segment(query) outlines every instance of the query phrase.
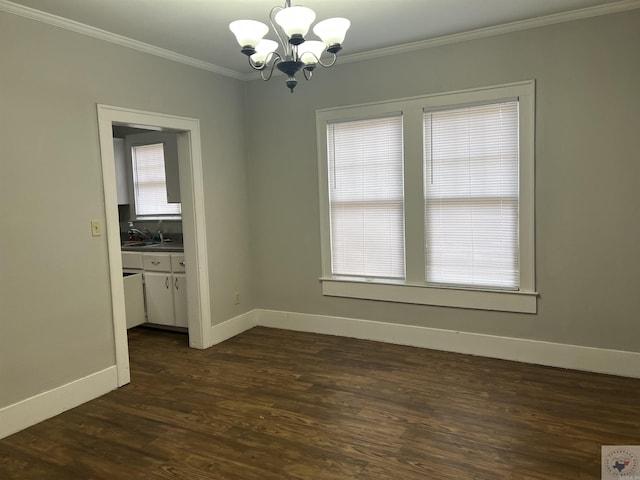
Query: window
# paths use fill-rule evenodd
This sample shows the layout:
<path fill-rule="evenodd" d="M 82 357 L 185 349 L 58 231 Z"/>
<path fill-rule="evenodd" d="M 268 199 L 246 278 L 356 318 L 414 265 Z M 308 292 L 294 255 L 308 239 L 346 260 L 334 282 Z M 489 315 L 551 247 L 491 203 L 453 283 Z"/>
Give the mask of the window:
<path fill-rule="evenodd" d="M 133 183 L 136 217 L 153 216 L 181 216 L 181 203 L 168 203 L 167 196 L 164 154 L 164 144 L 159 142 L 154 144 L 140 145 L 131 147 L 132 159 Z"/>
<path fill-rule="evenodd" d="M 476 106 L 424 112 L 424 180 L 426 245 L 426 283 L 460 286 L 478 286 L 517 289 L 519 285 L 518 262 L 518 100 Z"/>
<path fill-rule="evenodd" d="M 328 110 L 317 111 L 321 192 L 323 284 L 323 293 L 327 295 L 411 303 L 535 313 L 536 307 L 534 268 L 533 195 L 534 82 L 523 83 Z"/>
<path fill-rule="evenodd" d="M 401 115 L 392 117 L 328 124 L 327 129 L 330 210 L 331 214 L 331 252 L 332 270 L 334 274 L 364 277 L 389 278 L 405 278 L 404 239 L 402 120 Z"/>

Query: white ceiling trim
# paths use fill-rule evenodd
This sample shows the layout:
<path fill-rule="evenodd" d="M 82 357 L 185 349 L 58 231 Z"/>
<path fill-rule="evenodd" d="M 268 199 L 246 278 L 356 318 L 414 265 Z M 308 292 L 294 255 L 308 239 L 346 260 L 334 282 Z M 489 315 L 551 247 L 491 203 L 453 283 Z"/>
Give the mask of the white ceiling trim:
<path fill-rule="evenodd" d="M 339 63 L 348 63 L 374 59 L 384 56 L 411 52 L 419 50 L 468 41 L 555 24 L 635 9 L 640 7 L 640 0 L 623 0 L 619 2 L 597 6 L 520 21 L 453 34 L 420 41 L 353 54 L 339 56 Z M 259 74 L 250 73 L 242 76 L 242 80 L 255 80 L 260 78 Z M 278 71 L 274 71 L 273 75 L 283 75 Z"/>
<path fill-rule="evenodd" d="M 16 4 L 7 0 L 0 0 L 0 10 L 47 24 L 122 46 L 167 59 L 201 69 L 237 79 L 244 79 L 245 75 L 239 72 L 155 46 L 103 30 L 78 22 L 28 7 Z"/>
<path fill-rule="evenodd" d="M 416 42 L 353 54 L 341 56 L 339 62 L 344 63 L 373 59 L 383 56 L 409 52 L 430 48 L 484 38 L 497 35 L 546 26 L 571 21 L 630 10 L 640 8 L 640 0 L 623 0 L 619 2 L 597 6 L 520 21 L 439 37 Z"/>
<path fill-rule="evenodd" d="M 640 0 L 622 0 L 618 2 L 530 19 L 431 39 L 359 53 L 341 56 L 339 62 L 346 63 L 367 60 L 389 55 L 404 53 L 477 39 L 565 22 L 640 8 Z M 13 3 L 7 0 L 0 0 L 0 10 L 112 43 L 204 70 L 241 80 L 253 80 L 260 77 L 253 73 L 245 74 L 152 45 L 90 26 L 82 23 Z"/>

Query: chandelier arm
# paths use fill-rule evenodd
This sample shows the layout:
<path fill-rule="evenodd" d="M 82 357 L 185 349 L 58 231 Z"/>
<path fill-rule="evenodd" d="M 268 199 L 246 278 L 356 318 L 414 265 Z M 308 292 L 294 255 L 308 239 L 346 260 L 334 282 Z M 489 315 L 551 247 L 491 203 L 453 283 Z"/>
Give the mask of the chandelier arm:
<path fill-rule="evenodd" d="M 264 63 L 260 65 L 257 65 L 252 61 L 250 56 L 248 56 L 247 58 L 250 66 L 253 70 L 261 71 L 265 69 L 266 66 L 267 68 L 267 62 Z"/>
<path fill-rule="evenodd" d="M 337 55 L 336 53 L 332 53 L 332 58 L 330 62 L 325 64 L 326 63 L 323 63 L 321 59 L 317 58 L 318 62 L 317 63 L 323 67 L 326 68 L 332 67 L 337 61 Z"/>
<path fill-rule="evenodd" d="M 275 57 L 275 59 L 271 65 L 269 71 L 268 76 L 265 76 L 265 72 L 264 74 L 265 68 L 263 67 L 260 71 L 260 73 L 262 80 L 267 81 L 272 77 L 273 72 L 276 65 L 282 61 L 282 57 L 277 53 L 274 53 L 272 58 Z M 269 67 L 267 63 L 265 63 L 265 67 Z"/>
<path fill-rule="evenodd" d="M 269 21 L 283 49 L 285 57 L 290 54 L 289 50 L 290 46 L 287 41 L 283 40 L 286 35 L 283 36 L 284 32 L 281 32 L 281 28 L 275 21 L 275 14 L 281 10 L 290 6 L 290 0 L 287 0 L 287 4 L 285 4 L 285 7 L 277 6 L 272 8 L 269 14 Z"/>
<path fill-rule="evenodd" d="M 281 55 L 277 52 L 271 52 L 266 58 L 264 63 L 257 64 L 252 61 L 251 56 L 248 56 L 248 62 L 251 68 L 258 71 L 262 71 L 269 68 L 271 60 L 275 58 L 276 63 L 282 60 Z"/>
<path fill-rule="evenodd" d="M 333 66 L 337 61 L 337 54 L 333 53 L 332 54 L 333 57 L 329 63 L 325 63 L 319 58 L 314 54 L 310 52 L 307 52 L 315 58 L 316 62 L 316 66 L 319 65 L 325 68 L 329 68 Z"/>

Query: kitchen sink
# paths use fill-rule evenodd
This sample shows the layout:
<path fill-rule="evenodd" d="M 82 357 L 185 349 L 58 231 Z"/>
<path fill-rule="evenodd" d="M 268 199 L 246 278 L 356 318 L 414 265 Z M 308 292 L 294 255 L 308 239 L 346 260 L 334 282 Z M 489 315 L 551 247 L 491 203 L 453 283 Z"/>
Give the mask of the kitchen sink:
<path fill-rule="evenodd" d="M 139 241 L 124 241 L 121 246 L 122 250 L 129 251 L 154 251 L 177 252 L 182 252 L 184 248 L 181 243 L 166 242 L 160 243 L 161 242 Z"/>
<path fill-rule="evenodd" d="M 156 251 L 177 252 L 183 252 L 185 247 L 181 244 L 163 243 L 162 244 L 156 243 L 152 244 L 146 245 L 141 249 L 144 250 Z"/>
<path fill-rule="evenodd" d="M 139 241 L 126 241 L 122 243 L 122 247 L 142 247 L 155 244 L 153 243 L 155 242 Z"/>

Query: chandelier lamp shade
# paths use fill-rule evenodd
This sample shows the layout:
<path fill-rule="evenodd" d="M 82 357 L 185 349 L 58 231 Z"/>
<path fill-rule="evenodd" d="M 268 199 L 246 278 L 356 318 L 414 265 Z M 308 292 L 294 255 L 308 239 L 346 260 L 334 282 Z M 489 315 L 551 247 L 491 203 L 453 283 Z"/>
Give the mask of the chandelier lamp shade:
<path fill-rule="evenodd" d="M 296 74 L 302 70 L 305 79 L 310 80 L 315 69 L 319 66 L 327 68 L 333 66 L 337 60 L 337 54 L 341 49 L 347 31 L 350 26 L 350 21 L 344 18 L 331 18 L 317 23 L 313 28 L 313 33 L 321 40 L 307 40 L 307 36 L 316 16 L 312 9 L 301 6 L 291 6 L 291 0 L 286 0 L 285 6 L 274 6 L 269 15 L 270 23 L 280 42 L 264 38 L 270 30 L 266 24 L 253 20 L 238 20 L 231 23 L 229 27 L 241 48 L 241 52 L 247 56 L 251 68 L 260 72 L 262 79 L 266 81 L 270 79 L 276 67 L 287 76 L 286 84 L 292 93 L 297 84 Z"/>

